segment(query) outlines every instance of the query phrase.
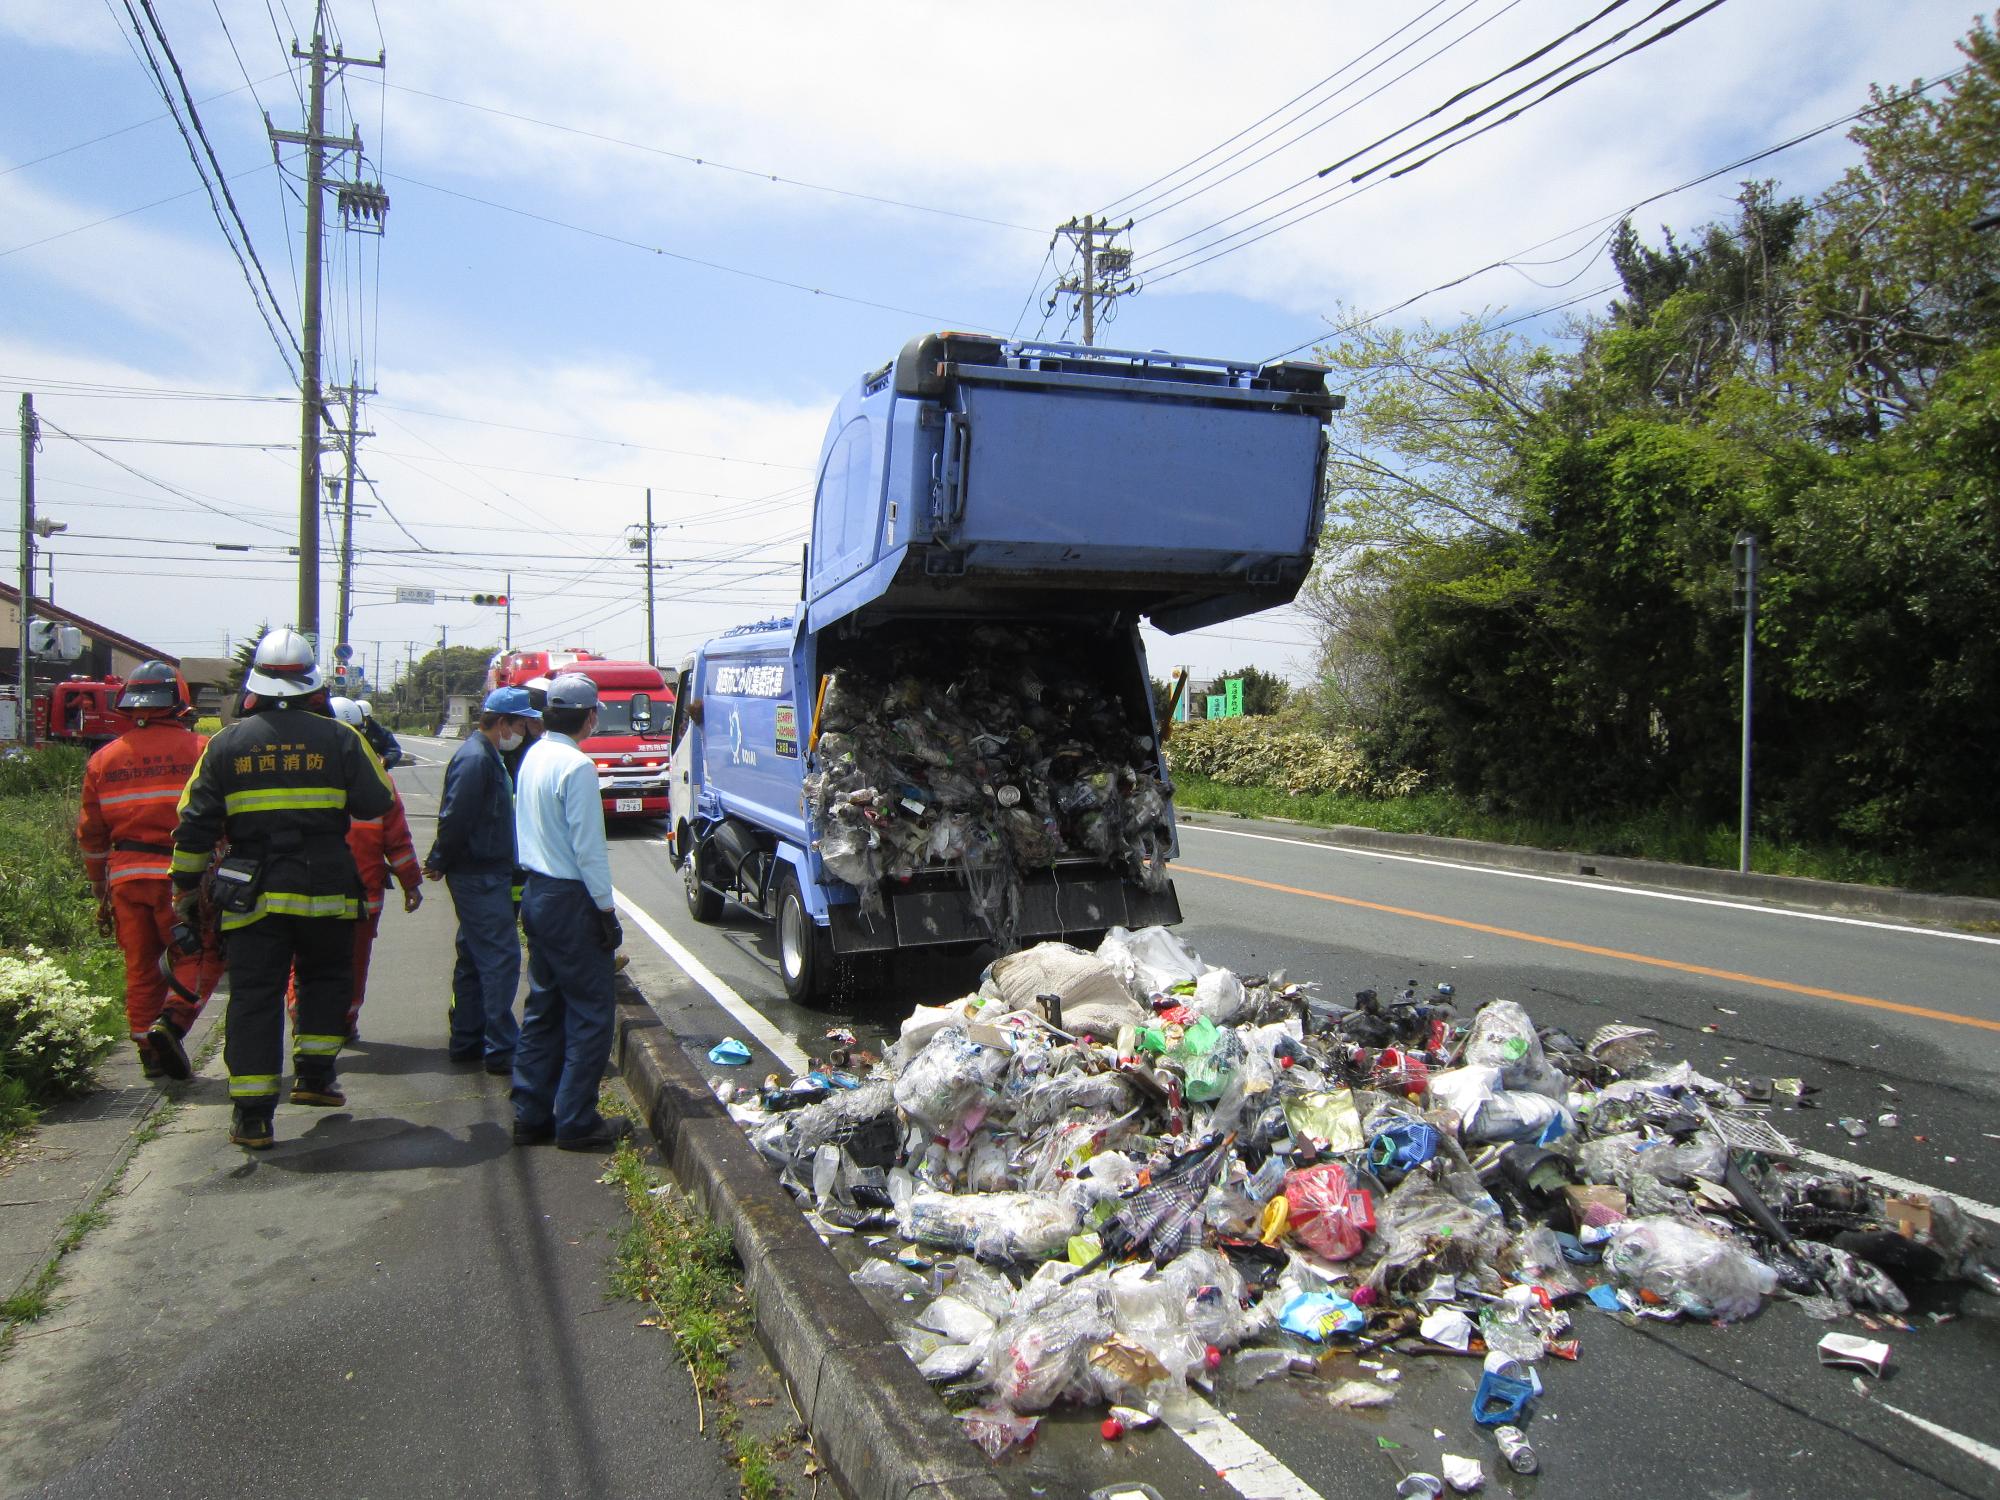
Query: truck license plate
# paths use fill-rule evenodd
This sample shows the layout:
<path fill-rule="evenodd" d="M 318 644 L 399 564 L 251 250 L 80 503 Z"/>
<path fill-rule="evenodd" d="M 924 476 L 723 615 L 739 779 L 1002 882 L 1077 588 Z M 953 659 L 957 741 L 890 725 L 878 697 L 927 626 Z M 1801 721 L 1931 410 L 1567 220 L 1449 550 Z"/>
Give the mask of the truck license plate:
<path fill-rule="evenodd" d="M 643 811 L 643 798 L 619 798 L 615 800 L 614 811 L 618 813 L 638 813 Z"/>

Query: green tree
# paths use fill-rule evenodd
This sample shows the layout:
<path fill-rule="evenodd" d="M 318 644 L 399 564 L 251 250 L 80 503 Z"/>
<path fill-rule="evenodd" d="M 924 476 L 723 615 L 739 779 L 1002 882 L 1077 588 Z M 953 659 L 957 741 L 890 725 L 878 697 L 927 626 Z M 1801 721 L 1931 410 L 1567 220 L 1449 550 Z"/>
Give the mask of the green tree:
<path fill-rule="evenodd" d="M 1243 682 L 1243 709 L 1245 717 L 1275 715 L 1284 709 L 1291 695 L 1291 686 L 1281 677 L 1253 666 L 1247 666 L 1217 674 L 1217 684 L 1239 677 Z"/>

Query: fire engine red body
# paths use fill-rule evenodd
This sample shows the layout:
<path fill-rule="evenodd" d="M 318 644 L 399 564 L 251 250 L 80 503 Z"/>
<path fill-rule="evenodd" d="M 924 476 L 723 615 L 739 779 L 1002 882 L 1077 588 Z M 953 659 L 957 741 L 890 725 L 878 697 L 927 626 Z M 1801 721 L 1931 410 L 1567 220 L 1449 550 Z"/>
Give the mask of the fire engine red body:
<path fill-rule="evenodd" d="M 522 684 L 573 672 L 591 678 L 600 691 L 598 731 L 579 745 L 596 764 L 606 818 L 665 818 L 669 813 L 670 733 L 674 693 L 661 671 L 650 663 L 609 660 L 583 649 L 516 651 L 495 658 L 489 670 L 488 687 Z"/>
<path fill-rule="evenodd" d="M 37 695 L 33 704 L 35 730 L 38 739 L 66 741 L 94 747 L 107 743 L 135 726 L 135 720 L 114 706 L 124 686 L 124 679 L 114 676 L 100 679 L 74 678 L 56 683 Z"/>

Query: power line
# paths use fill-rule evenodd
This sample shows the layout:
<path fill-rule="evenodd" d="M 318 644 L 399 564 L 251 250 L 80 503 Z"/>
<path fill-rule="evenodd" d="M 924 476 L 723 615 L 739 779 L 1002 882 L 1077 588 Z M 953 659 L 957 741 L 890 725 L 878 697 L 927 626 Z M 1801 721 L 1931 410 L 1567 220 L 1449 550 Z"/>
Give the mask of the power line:
<path fill-rule="evenodd" d="M 543 428 L 450 414 L 377 400 L 376 407 L 437 419 L 605 445 L 629 450 L 761 467 L 790 469 L 810 472 L 813 466 L 678 449 L 567 431 Z"/>
<path fill-rule="evenodd" d="M 282 528 L 251 520 L 219 503 L 212 503 L 197 494 L 146 473 L 102 450 L 88 440 L 71 433 L 43 415 L 40 424 L 75 442 L 98 457 L 144 482 L 222 517 L 253 527 L 285 534 Z"/>
<path fill-rule="evenodd" d="M 974 320 L 959 319 L 841 293 L 652 245 L 614 233 L 584 226 L 548 215 L 405 176 L 384 173 L 390 179 L 657 256 L 833 300 L 914 317 L 943 326 L 994 333 L 995 329 Z"/>
<path fill-rule="evenodd" d="M 386 87 L 464 108 L 670 159 L 781 185 L 994 227 L 1040 235 L 1041 231 L 1033 227 L 950 209 L 816 183 L 762 170 L 739 166 L 494 107 L 397 84 L 385 84 Z"/>
<path fill-rule="evenodd" d="M 198 109 L 181 68 L 150 0 L 137 0 L 147 19 L 143 26 L 131 0 L 122 0 L 146 61 L 205 188 L 219 227 L 221 227 L 289 373 L 296 375 L 290 354 L 302 352 L 283 312 L 229 188 L 228 179 L 201 122 Z M 174 90 L 170 88 L 152 48 L 155 40 L 175 78 Z M 182 121 L 174 96 L 175 88 L 186 108 L 186 123 Z M 216 177 L 212 184 L 202 159 L 204 153 Z M 289 354 L 277 333 L 281 327 L 290 346 Z M 259 294 L 259 283 L 270 304 L 268 310 Z M 240 242 L 230 232 L 230 222 L 234 223 Z M 255 266 L 256 280 L 252 281 L 251 266 Z M 226 204 L 228 221 L 223 217 Z"/>
<path fill-rule="evenodd" d="M 1447 0 L 1437 0 L 1415 17 L 1399 26 L 1386 37 L 1371 46 L 1333 72 L 1294 96 L 1249 125 L 1245 126 L 1235 134 L 1191 159 L 1133 190 L 1115 199 L 1098 210 L 1100 216 L 1107 215 L 1121 208 L 1140 193 L 1144 193 L 1195 165 L 1209 156 L 1229 145 L 1294 104 L 1316 92 L 1372 53 L 1392 40 L 1403 31 L 1416 24 L 1449 1 Z M 1133 212 L 1152 200 L 1148 199 L 1132 205 Z M 1265 139 L 1269 139 L 1266 135 L 1242 149 L 1248 149 Z M 1310 108 L 1317 108 L 1320 104 L 1316 104 Z M 1223 161 L 1233 159 L 1233 155 Z M 1293 116 L 1294 121 L 1300 116 Z"/>
<path fill-rule="evenodd" d="M 1697 20 L 1723 4 L 1726 0 L 1710 0 L 1707 4 L 1691 14 L 1646 38 L 1639 43 L 1590 68 L 1569 77 L 1541 96 L 1516 109 L 1499 119 L 1491 122 L 1477 130 L 1450 142 L 1431 154 L 1384 177 L 1376 177 L 1371 181 L 1363 182 L 1383 167 L 1409 153 L 1406 151 L 1353 176 L 1337 186 L 1360 184 L 1344 195 L 1252 237 L 1237 244 L 1218 249 L 1214 247 L 1248 232 L 1251 226 L 1179 256 L 1174 260 L 1186 260 L 1188 256 L 1198 254 L 1203 250 L 1214 250 L 1210 254 L 1170 271 L 1161 271 L 1157 265 L 1148 268 L 1149 279 L 1154 284 L 1199 268 L 1225 255 L 1234 253 L 1286 229 L 1293 227 L 1331 208 L 1350 201 L 1362 193 L 1382 184 L 1408 175 L 1418 170 L 1460 146 L 1518 118 L 1540 104 L 1546 102 L 1571 86 L 1640 51 L 1644 50 Z M 1664 4 L 1645 19 L 1650 19 L 1672 4 L 1681 3 L 1681 0 L 1665 0 Z M 1506 97 L 1515 98 L 1518 93 L 1537 86 L 1543 79 L 1538 79 L 1535 84 L 1526 85 L 1523 89 Z M 1542 76 L 1545 80 L 1560 71 L 1560 68 Z M 1450 131 L 1446 131 L 1430 138 L 1434 141 Z M 1618 34 L 1627 35 L 1636 26 Z M 1427 141 L 1409 150 L 1418 150 Z M 1271 218 L 1281 217 L 1283 212 L 1293 212 L 1286 210 Z M 1315 197 L 1327 196 L 1324 192 Z M 1327 189 L 1331 193 L 1337 189 Z M 1316 201 L 1309 198 L 1306 202 Z M 1259 223 L 1268 223 L 1268 219 Z M 1299 208 L 1304 204 L 1293 206 Z"/>
<path fill-rule="evenodd" d="M 204 189 L 198 186 L 49 235 L 37 240 L 0 250 L 0 258 L 25 251 L 192 196 Z M 276 163 L 266 162 L 258 166 L 245 169 L 229 176 L 227 181 L 239 181 L 262 172 L 273 170 Z"/>
<path fill-rule="evenodd" d="M 0 176 L 5 176 L 61 157 L 173 117 L 170 113 L 162 113 L 55 150 L 31 159 L 0 168 Z M 198 103 L 208 104 L 230 97 L 246 88 L 254 90 L 257 84 L 271 81 L 286 74 L 281 71 L 252 82 L 245 73 L 245 85 L 205 96 Z"/>
<path fill-rule="evenodd" d="M 1188 192 L 1146 215 L 1148 222 L 1246 172 L 1340 120 L 1430 64 L 1515 8 L 1522 0 L 1507 0 L 1498 9 L 1428 54 L 1343 107 L 1212 182 Z M 1296 114 L 1241 150 L 1248 150 L 1328 104 L 1472 9 L 1481 0 L 1469 0 L 1461 7 L 1323 99 Z M 1302 184 L 1294 183 L 1207 227 L 1217 227 Z M 1240 149 L 1217 167 L 1243 153 Z M 1196 234 L 1207 232 L 1202 229 L 1192 232 Z"/>
<path fill-rule="evenodd" d="M 1287 357 L 1380 320 L 1438 292 L 1456 287 L 1494 270 L 1512 267 L 1519 259 L 1576 234 L 1605 225 L 1614 226 L 1649 205 L 1788 150 L 1885 108 L 1897 101 L 1869 104 L 1822 124 L 1646 196 L 1608 214 L 1597 216 L 1550 236 L 1503 259 L 1493 261 L 1418 292 L 1389 307 L 1342 326 L 1318 331 L 1314 336 L 1269 357 L 1266 363 Z M 1899 99 L 1921 95 L 1962 76 L 1968 69 L 1961 68 L 1936 76 L 1899 95 Z"/>
<path fill-rule="evenodd" d="M 1721 6 L 1726 0 L 1708 0 L 1707 4 L 1600 63 L 1565 78 L 1544 95 L 1452 142 L 1433 154 L 1390 175 L 1396 177 L 1407 175 L 1450 151 L 1513 120 L 1582 81 L 1672 35 Z M 1355 183 L 1447 136 L 1544 83 L 1670 9 L 1683 0 L 1664 0 L 1646 17 L 1457 122 L 1350 178 Z"/>

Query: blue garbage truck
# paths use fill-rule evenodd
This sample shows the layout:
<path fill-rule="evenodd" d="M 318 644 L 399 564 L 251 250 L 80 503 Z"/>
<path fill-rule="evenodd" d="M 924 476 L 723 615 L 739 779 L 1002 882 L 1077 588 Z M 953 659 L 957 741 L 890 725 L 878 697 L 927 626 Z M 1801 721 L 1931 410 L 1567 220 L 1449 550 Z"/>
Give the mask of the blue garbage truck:
<path fill-rule="evenodd" d="M 800 599 L 788 614 L 718 634 L 681 663 L 673 727 L 671 845 L 695 919 L 715 922 L 729 901 L 774 924 L 786 994 L 807 1003 L 840 991 L 873 964 L 907 949 L 1062 938 L 1089 945 L 1109 927 L 1178 922 L 1172 790 L 1138 625 L 1181 633 L 1290 602 L 1308 574 L 1323 519 L 1326 421 L 1341 404 L 1318 365 L 1232 361 L 943 333 L 918 337 L 843 394 L 823 441 Z"/>

